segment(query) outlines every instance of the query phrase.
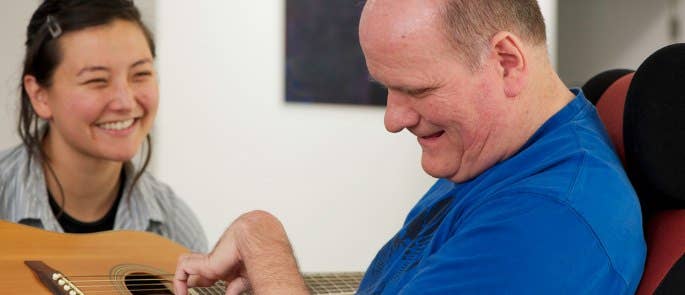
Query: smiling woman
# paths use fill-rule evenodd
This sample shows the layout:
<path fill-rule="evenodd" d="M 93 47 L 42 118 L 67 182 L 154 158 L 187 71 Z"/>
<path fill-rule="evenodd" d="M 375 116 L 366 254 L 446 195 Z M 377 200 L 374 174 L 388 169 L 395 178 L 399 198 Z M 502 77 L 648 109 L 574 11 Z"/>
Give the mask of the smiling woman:
<path fill-rule="evenodd" d="M 28 26 L 23 74 L 19 131 L 23 144 L 0 154 L 0 218 L 59 232 L 84 233 L 118 229 L 145 230 L 165 236 L 195 251 L 206 251 L 206 239 L 197 219 L 168 186 L 158 181 L 145 171 L 151 155 L 150 131 L 157 111 L 159 94 L 156 72 L 154 65 L 155 47 L 151 34 L 141 20 L 138 10 L 130 0 L 46 0 L 35 11 Z M 147 143 L 142 164 L 137 167 L 132 160 L 138 153 L 147 138 Z"/>

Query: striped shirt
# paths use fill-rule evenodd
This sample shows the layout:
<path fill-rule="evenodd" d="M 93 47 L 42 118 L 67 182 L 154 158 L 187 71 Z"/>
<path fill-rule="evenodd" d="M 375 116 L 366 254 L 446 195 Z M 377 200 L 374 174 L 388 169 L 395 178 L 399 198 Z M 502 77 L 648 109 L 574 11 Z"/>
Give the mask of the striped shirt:
<path fill-rule="evenodd" d="M 182 200 L 178 198 L 168 185 L 156 180 L 152 175 L 146 172 L 140 178 L 129 195 L 128 193 L 132 177 L 126 177 L 124 195 L 117 209 L 114 225 L 114 230 L 132 230 L 152 232 L 172 240 L 186 247 L 195 252 L 207 252 L 207 240 L 198 220 L 187 205 Z M 30 161 L 25 147 L 21 145 L 12 149 L 0 152 L 0 219 L 32 226 L 55 232 L 64 232 L 51 210 L 43 170 L 39 162 L 34 159 Z M 132 163 L 128 162 L 124 166 L 126 175 L 134 175 L 136 171 Z"/>

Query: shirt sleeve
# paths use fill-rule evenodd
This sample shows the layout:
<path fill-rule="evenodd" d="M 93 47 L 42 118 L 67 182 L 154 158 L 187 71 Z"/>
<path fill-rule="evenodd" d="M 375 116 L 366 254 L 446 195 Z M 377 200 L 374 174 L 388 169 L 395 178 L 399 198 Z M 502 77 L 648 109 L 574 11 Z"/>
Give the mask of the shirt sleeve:
<path fill-rule="evenodd" d="M 441 245 L 433 245 L 435 252 L 422 261 L 416 274 L 401 290 L 400 294 L 628 294 L 627 283 L 615 269 L 601 242 L 592 229 L 572 207 L 544 196 L 514 195 L 492 200 L 464 216 L 463 222 L 457 225 Z"/>

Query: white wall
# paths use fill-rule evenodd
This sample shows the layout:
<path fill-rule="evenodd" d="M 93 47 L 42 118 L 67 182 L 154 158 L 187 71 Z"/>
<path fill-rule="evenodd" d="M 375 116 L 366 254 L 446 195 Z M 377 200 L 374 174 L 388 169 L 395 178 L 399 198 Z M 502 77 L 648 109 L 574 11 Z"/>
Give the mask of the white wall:
<path fill-rule="evenodd" d="M 12 1 L 12 9 L 6 8 L 0 10 L 0 39 L 3 43 L 0 47 L 0 150 L 16 145 L 21 141 L 16 132 L 19 95 L 19 87 L 23 58 L 26 27 L 33 11 L 37 6 L 38 1 Z"/>
<path fill-rule="evenodd" d="M 545 19 L 547 35 L 547 43 L 551 61 L 556 68 L 558 58 L 557 33 L 558 27 L 557 23 L 558 13 L 558 0 L 538 0 L 539 5 Z"/>
<path fill-rule="evenodd" d="M 420 149 L 414 137 L 406 133 L 391 136 L 383 128 L 383 108 L 327 105 L 288 104 L 284 103 L 284 1 L 204 0 L 189 5 L 183 1 L 158 1 L 158 19 L 159 67 L 161 79 L 161 105 L 157 124 L 156 175 L 171 185 L 198 212 L 212 244 L 229 223 L 241 213 L 254 209 L 265 209 L 278 215 L 285 225 L 304 271 L 364 270 L 377 251 L 400 227 L 407 212 L 433 182 L 420 168 Z M 542 1 L 552 33 L 554 29 L 554 1 Z"/>
<path fill-rule="evenodd" d="M 580 86 L 594 75 L 606 70 L 618 68 L 626 68 L 635 70 L 645 58 L 658 49 L 673 42 L 669 33 L 669 13 L 674 13 L 679 16 L 684 15 L 682 5 L 677 9 L 673 9 L 668 4 L 674 0 L 654 0 L 650 1 L 638 0 L 576 0 L 572 1 L 560 1 L 559 6 L 559 71 L 562 78 L 569 85 Z"/>

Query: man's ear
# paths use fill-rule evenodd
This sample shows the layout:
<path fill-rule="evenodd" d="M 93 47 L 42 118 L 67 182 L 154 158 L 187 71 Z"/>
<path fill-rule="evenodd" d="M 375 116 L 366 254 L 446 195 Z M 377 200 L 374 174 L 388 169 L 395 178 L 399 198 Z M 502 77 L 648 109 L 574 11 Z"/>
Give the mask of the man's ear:
<path fill-rule="evenodd" d="M 504 31 L 495 34 L 491 41 L 491 48 L 493 48 L 495 57 L 498 61 L 497 65 L 502 79 L 504 83 L 504 91 L 507 97 L 515 97 L 519 95 L 527 82 L 528 74 L 528 57 L 524 51 L 522 41 L 515 35 L 509 32 Z"/>
<path fill-rule="evenodd" d="M 23 77 L 24 83 L 24 89 L 28 95 L 33 108 L 36 113 L 39 117 L 43 119 L 48 120 L 52 118 L 52 114 L 51 109 L 47 101 L 48 97 L 47 90 L 42 86 L 38 82 L 34 76 L 30 75 L 27 75 Z"/>

